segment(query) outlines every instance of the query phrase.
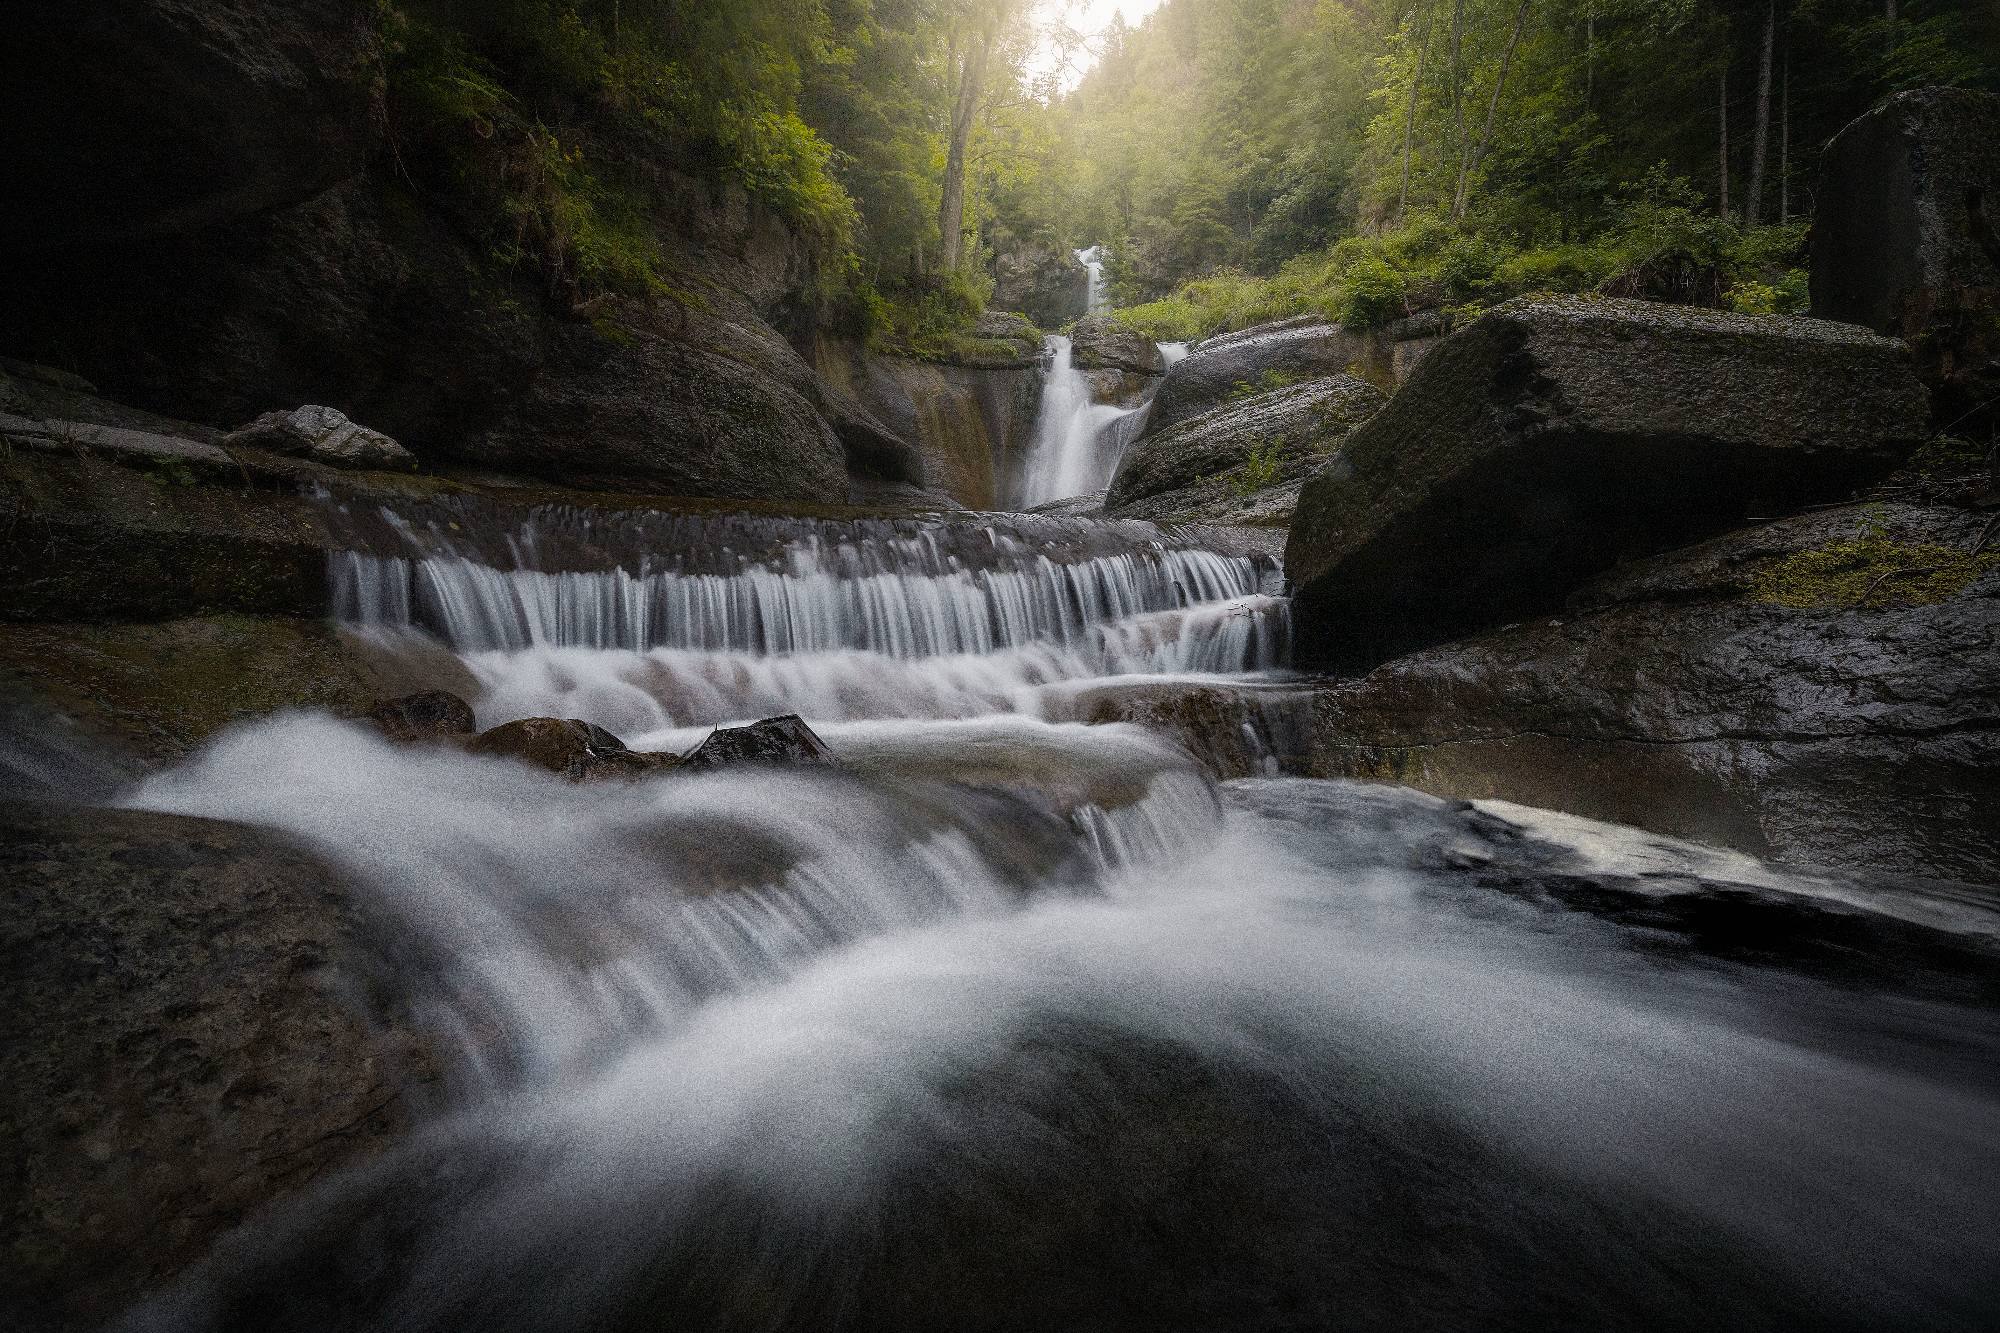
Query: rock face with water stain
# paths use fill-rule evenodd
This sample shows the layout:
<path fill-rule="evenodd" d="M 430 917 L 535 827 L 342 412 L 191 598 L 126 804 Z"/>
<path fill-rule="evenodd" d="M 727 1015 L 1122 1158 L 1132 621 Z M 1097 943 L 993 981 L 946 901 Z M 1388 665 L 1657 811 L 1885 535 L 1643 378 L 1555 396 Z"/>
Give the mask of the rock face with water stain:
<path fill-rule="evenodd" d="M 1388 399 L 1379 389 L 1351 375 L 1337 374 L 1268 392 L 1250 394 L 1159 432 L 1150 432 L 1128 449 L 1104 499 L 1108 515 L 1161 521 L 1276 526 L 1288 524 L 1303 480 L 1333 457 L 1349 432 L 1380 410 Z"/>
<path fill-rule="evenodd" d="M 1857 323 L 1912 341 L 1925 380 L 1936 395 L 1936 418 L 1972 438 L 1983 434 L 1994 416 L 1990 400 L 2000 392 L 2000 97 L 1970 90 L 1934 88 L 1899 93 L 1842 130 L 1824 151 L 1812 240 L 1811 291 L 1814 315 Z"/>
<path fill-rule="evenodd" d="M 1746 530 L 1612 573 L 1576 592 L 1566 611 L 1393 660 L 1364 677 L 1322 690 L 1314 704 L 1310 768 L 1315 776 L 1380 778 L 1462 798 L 1498 797 L 1709 841 L 1794 863 L 1992 883 L 2000 870 L 2000 553 L 1970 554 L 1981 523 L 1961 510 L 1895 505 L 1827 511 Z"/>
<path fill-rule="evenodd" d="M 94 1328 L 180 1269 L 251 1211 L 371 1154 L 408 1127 L 431 1064 L 401 1027 L 377 1028 L 361 1004 L 371 972 L 357 945 L 358 917 L 344 887 L 322 864 L 261 829 L 165 814 L 33 805 L 0 805 L 0 882 L 7 884 L 0 967 L 0 1129 L 10 1148 L 0 1194 L 0 1321 L 15 1329 Z"/>
<path fill-rule="evenodd" d="M 1285 566 L 1295 593 L 1300 663 L 1346 670 L 1365 669 L 1393 656 L 1559 607 L 1568 591 L 1615 564 L 1710 536 L 1744 520 L 1840 497 L 1890 471 L 1926 434 L 1927 405 L 1906 345 L 1848 325 L 1611 301 L 1560 300 L 1509 302 L 1438 345 L 1383 412 L 1350 435 L 1334 461 L 1305 484 L 1290 532 Z"/>

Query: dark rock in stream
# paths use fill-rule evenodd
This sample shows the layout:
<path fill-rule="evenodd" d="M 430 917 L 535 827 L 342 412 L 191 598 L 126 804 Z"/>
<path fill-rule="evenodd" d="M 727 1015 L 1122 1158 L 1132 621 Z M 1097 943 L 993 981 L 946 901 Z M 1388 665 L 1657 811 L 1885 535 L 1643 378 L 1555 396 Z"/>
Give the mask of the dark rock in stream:
<path fill-rule="evenodd" d="M 371 968 L 356 951 L 356 916 L 343 886 L 326 867 L 267 831 L 201 819 L 131 811 L 0 804 L 0 962 L 0 1132 L 10 1149 L 0 1187 L 0 1325 L 27 1331 L 96 1328 L 144 1291 L 165 1281 L 251 1212 L 373 1153 L 409 1126 L 417 1082 L 429 1076 L 427 1059 L 400 1027 L 378 1028 L 362 1003 Z"/>
<path fill-rule="evenodd" d="M 468 744 L 472 753 L 514 758 L 577 782 L 639 776 L 674 767 L 682 762 L 672 755 L 635 752 L 604 728 L 580 719 L 530 718 L 505 723 L 480 734 Z"/>
<path fill-rule="evenodd" d="M 741 726 L 716 729 L 697 747 L 686 755 L 683 762 L 687 767 L 699 769 L 750 763 L 827 764 L 836 762 L 834 754 L 798 715 L 785 715 Z"/>
<path fill-rule="evenodd" d="M 1301 665 L 1361 670 L 1403 653 L 1555 608 L 1579 583 L 1617 563 L 1710 536 L 1743 521 L 1841 497 L 1885 475 L 1925 437 L 1927 406 L 1906 346 L 1855 327 L 1814 320 L 1747 316 L 1623 301 L 1554 299 L 1510 301 L 1437 346 L 1383 412 L 1348 436 L 1336 460 L 1306 483 L 1289 535 L 1285 569 L 1296 595 L 1297 653 Z"/>
<path fill-rule="evenodd" d="M 398 742 L 443 741 L 474 736 L 477 730 L 474 712 L 470 704 L 452 691 L 434 690 L 380 702 L 369 711 L 369 721 L 390 739 Z"/>

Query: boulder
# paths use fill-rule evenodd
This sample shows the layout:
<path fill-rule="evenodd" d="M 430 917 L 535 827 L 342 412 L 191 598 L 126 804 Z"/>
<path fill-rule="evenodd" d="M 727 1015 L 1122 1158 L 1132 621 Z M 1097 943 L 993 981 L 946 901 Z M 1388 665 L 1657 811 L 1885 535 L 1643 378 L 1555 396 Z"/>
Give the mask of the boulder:
<path fill-rule="evenodd" d="M 993 271 L 995 282 L 992 304 L 1001 309 L 1020 311 L 1043 327 L 1058 328 L 1087 313 L 1089 273 L 1067 249 L 1016 240 L 1000 224 L 995 227 Z"/>
<path fill-rule="evenodd" d="M 460 696 L 447 690 L 433 690 L 379 702 L 369 711 L 368 720 L 389 739 L 403 743 L 448 741 L 475 736 L 477 729 L 473 708 Z"/>
<path fill-rule="evenodd" d="M 1206 339 L 1168 371 L 1153 404 L 1147 433 L 1157 433 L 1248 393 L 1267 392 L 1306 380 L 1346 372 L 1366 354 L 1366 340 L 1333 324 L 1303 318 Z"/>
<path fill-rule="evenodd" d="M 259 448 L 281 454 L 303 456 L 330 466 L 371 470 L 410 470 L 417 464 L 414 456 L 394 439 L 354 423 L 335 408 L 308 404 L 292 410 L 265 413 L 246 426 L 222 438 L 224 448 L 244 447 Z"/>
<path fill-rule="evenodd" d="M 0 1200 L 0 1322 L 17 1329 L 99 1328 L 140 1294 L 165 1282 L 248 1214 L 380 1149 L 408 1127 L 433 1069 L 420 1044 L 387 1016 L 354 1008 L 376 973 L 346 890 L 326 867 L 264 830 L 195 818 L 122 810 L 0 804 L 0 876 L 7 904 L 0 923 L 0 1127 L 9 1148 Z"/>
<path fill-rule="evenodd" d="M 741 726 L 715 729 L 699 746 L 685 756 L 683 763 L 690 768 L 710 768 L 749 763 L 828 764 L 836 762 L 832 752 L 798 715 L 784 715 Z"/>
<path fill-rule="evenodd" d="M 9 130 L 8 208 L 0 212 L 0 244 L 10 256 L 190 231 L 215 222 L 297 203 L 359 173 L 377 141 L 382 120 L 382 49 L 376 17 L 371 7 L 314 0 L 75 0 L 58 6 L 29 6 L 10 16 L 4 57 L 0 57 L 0 111 Z"/>
<path fill-rule="evenodd" d="M 1335 460 L 1305 484 L 1288 537 L 1285 569 L 1295 593 L 1296 648 L 1300 664 L 1348 670 L 1558 607 L 1566 593 L 1613 564 L 1711 536 L 1748 517 L 1781 514 L 1842 496 L 1890 471 L 1926 434 L 1926 400 L 1905 345 L 1850 325 L 1607 300 L 1545 299 L 1509 302 L 1439 344 L 1386 409 L 1350 435 Z"/>
<path fill-rule="evenodd" d="M 1811 296 L 1815 316 L 1856 323 L 1914 342 L 1923 379 L 1934 389 L 1936 417 L 1969 434 L 1982 434 L 1993 419 L 1991 400 L 2000 394 L 2000 96 L 1967 90 L 1934 88 L 1899 93 L 1841 131 L 1824 152 L 1812 237 Z"/>
<path fill-rule="evenodd" d="M 1074 367 L 1085 371 L 1114 370 L 1142 376 L 1161 376 L 1168 372 L 1165 357 L 1153 341 L 1107 316 L 1095 315 L 1076 321 L 1070 333 Z"/>
<path fill-rule="evenodd" d="M 1578 590 L 1564 612 L 1399 658 L 1363 677 L 1322 689 L 1312 705 L 1311 774 L 1399 782 L 1455 798 L 1502 798 L 1718 844 L 1796 864 L 2000 884 L 2000 550 L 1972 555 L 1983 520 L 1958 509 L 1891 504 L 1820 511 L 1741 531 L 1610 573 Z"/>
<path fill-rule="evenodd" d="M 676 766 L 678 761 L 671 755 L 634 752 L 606 729 L 580 719 L 528 718 L 506 723 L 479 734 L 468 746 L 473 753 L 514 758 L 577 782 L 638 776 Z"/>
<path fill-rule="evenodd" d="M 1105 499 L 1105 510 L 1115 516 L 1181 522 L 1288 524 L 1300 483 L 1334 454 L 1350 431 L 1379 411 L 1388 399 L 1379 389 L 1350 375 L 1340 374 L 1249 397 L 1181 422 L 1160 433 L 1148 433 L 1126 451 Z"/>

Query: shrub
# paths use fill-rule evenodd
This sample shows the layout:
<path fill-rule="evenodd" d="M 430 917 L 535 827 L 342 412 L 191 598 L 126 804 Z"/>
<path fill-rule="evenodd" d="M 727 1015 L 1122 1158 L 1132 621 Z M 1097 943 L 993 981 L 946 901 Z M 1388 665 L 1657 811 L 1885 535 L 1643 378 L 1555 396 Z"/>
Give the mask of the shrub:
<path fill-rule="evenodd" d="M 1403 274 L 1379 258 L 1359 261 L 1346 275 L 1344 300 L 1339 313 L 1342 323 L 1356 329 L 1373 328 L 1405 313 L 1406 284 Z"/>

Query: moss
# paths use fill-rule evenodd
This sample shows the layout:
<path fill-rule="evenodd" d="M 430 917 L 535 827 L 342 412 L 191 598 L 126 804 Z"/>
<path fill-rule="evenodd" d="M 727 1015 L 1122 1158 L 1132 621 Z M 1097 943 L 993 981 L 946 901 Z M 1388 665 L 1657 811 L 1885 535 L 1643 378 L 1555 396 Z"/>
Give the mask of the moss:
<path fill-rule="evenodd" d="M 1927 442 L 1908 460 L 1907 468 L 1924 479 L 1954 478 L 1978 474 L 1987 470 L 1988 446 L 1954 436 L 1940 436 Z"/>
<path fill-rule="evenodd" d="M 1312 377 L 1305 374 L 1273 368 L 1265 371 L 1254 381 L 1238 381 L 1232 384 L 1227 396 L 1227 401 L 1236 402 L 1278 391 L 1306 381 Z"/>
<path fill-rule="evenodd" d="M 1800 609 L 1821 609 L 1935 604 L 1955 596 L 1979 576 L 2000 566 L 2000 550 L 1975 556 L 1966 550 L 1934 543 L 1896 542 L 1878 530 L 1870 530 L 1854 540 L 1799 552 L 1768 564 L 1755 576 L 1752 599 L 1763 603 Z"/>

